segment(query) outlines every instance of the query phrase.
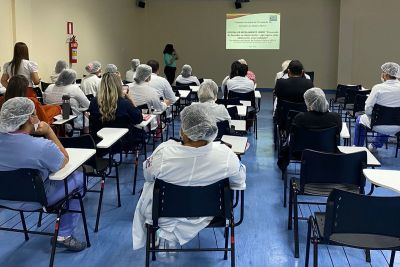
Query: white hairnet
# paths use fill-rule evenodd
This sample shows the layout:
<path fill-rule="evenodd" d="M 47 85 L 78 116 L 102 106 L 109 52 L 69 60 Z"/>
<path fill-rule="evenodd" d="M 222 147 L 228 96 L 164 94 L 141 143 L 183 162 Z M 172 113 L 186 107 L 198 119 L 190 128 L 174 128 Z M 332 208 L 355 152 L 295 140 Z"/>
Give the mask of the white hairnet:
<path fill-rule="evenodd" d="M 134 72 L 136 69 L 140 64 L 140 60 L 138 59 L 132 59 L 131 62 L 131 68 Z"/>
<path fill-rule="evenodd" d="M 144 81 L 151 76 L 152 72 L 152 68 L 149 65 L 145 64 L 141 64 L 137 67 L 136 71 L 136 75 L 135 78 L 134 78 L 137 83 L 143 82 Z"/>
<path fill-rule="evenodd" d="M 282 63 L 281 68 L 282 66 L 282 71 L 285 71 L 288 67 L 291 61 L 292 60 L 286 60 Z"/>
<path fill-rule="evenodd" d="M 315 88 L 308 89 L 304 94 L 304 98 L 306 106 L 309 111 L 323 112 L 327 112 L 328 110 L 329 105 L 326 99 L 324 92 L 319 88 L 313 87 Z"/>
<path fill-rule="evenodd" d="M 64 69 L 59 75 L 56 82 L 55 81 L 56 86 L 64 86 L 69 85 L 75 83 L 76 79 L 76 71 L 72 69 Z"/>
<path fill-rule="evenodd" d="M 87 64 L 85 68 L 88 73 L 92 74 L 96 73 L 101 70 L 101 63 L 98 61 L 94 61 Z"/>
<path fill-rule="evenodd" d="M 205 80 L 204 81 L 200 86 L 197 94 L 198 94 L 199 101 L 203 103 L 203 102 L 214 101 L 217 99 L 218 90 L 218 86 L 213 80 L 209 79 Z"/>
<path fill-rule="evenodd" d="M 116 65 L 112 64 L 108 64 L 105 69 L 105 73 L 118 73 L 118 69 Z"/>
<path fill-rule="evenodd" d="M 241 63 L 241 64 L 248 65 L 245 59 L 240 59 L 237 61 Z"/>
<path fill-rule="evenodd" d="M 186 65 L 183 65 L 181 73 L 182 76 L 186 78 L 191 76 L 192 74 L 192 67 L 190 65 L 184 64 Z"/>
<path fill-rule="evenodd" d="M 207 106 L 201 103 L 196 104 L 188 106 L 183 109 L 180 114 L 181 122 L 181 127 L 183 132 L 190 140 L 195 141 L 203 140 L 204 141 L 211 142 L 217 137 L 218 129 L 215 120 L 212 116 L 207 113 Z"/>
<path fill-rule="evenodd" d="M 63 60 L 59 60 L 59 62 L 58 60 L 55 66 L 55 73 L 58 74 L 62 72 L 63 70 L 68 68 L 67 62 Z"/>
<path fill-rule="evenodd" d="M 386 62 L 388 63 L 384 63 L 381 67 L 382 71 L 387 74 L 394 77 L 399 78 L 400 78 L 400 67 L 397 63 L 391 62 Z"/>
<path fill-rule="evenodd" d="M 13 132 L 19 129 L 21 125 L 25 123 L 34 112 L 35 108 L 34 103 L 29 98 L 23 97 L 15 97 L 6 101 L 2 106 L 0 113 L 0 133 L 8 133 Z"/>

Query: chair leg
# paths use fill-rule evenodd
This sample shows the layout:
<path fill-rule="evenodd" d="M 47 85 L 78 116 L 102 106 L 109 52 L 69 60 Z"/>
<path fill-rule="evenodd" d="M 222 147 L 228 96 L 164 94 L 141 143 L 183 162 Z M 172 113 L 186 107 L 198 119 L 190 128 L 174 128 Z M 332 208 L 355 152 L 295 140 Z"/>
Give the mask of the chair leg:
<path fill-rule="evenodd" d="M 400 139 L 399 141 L 400 137 L 398 135 L 397 137 L 396 149 L 395 158 L 399 157 L 398 156 L 399 144 Z"/>
<path fill-rule="evenodd" d="M 294 221 L 294 234 L 295 252 L 295 258 L 299 258 L 299 242 L 298 223 L 298 209 L 297 196 L 296 192 L 293 192 L 293 203 Z"/>
<path fill-rule="evenodd" d="M 314 255 L 313 256 L 314 260 L 313 265 L 314 267 L 318 267 L 318 243 L 315 239 L 313 245 L 313 250 L 314 254 L 313 252 Z"/>
<path fill-rule="evenodd" d="M 365 250 L 366 262 L 370 263 L 371 261 L 371 257 L 370 250 L 367 249 Z"/>
<path fill-rule="evenodd" d="M 146 237 L 146 261 L 145 266 L 147 267 L 149 266 L 150 250 L 150 231 L 148 227 L 147 226 Z"/>
<path fill-rule="evenodd" d="M 98 232 L 99 221 L 100 217 L 102 202 L 104 190 L 105 182 L 105 177 L 103 173 L 103 176 L 100 178 L 102 179 L 101 181 L 100 198 L 99 196 L 98 208 L 96 217 L 96 221 L 95 228 L 94 232 Z"/>
<path fill-rule="evenodd" d="M 306 248 L 305 263 L 305 267 L 308 267 L 309 265 L 309 255 L 310 251 L 311 235 L 311 228 L 312 218 L 310 217 L 308 221 L 308 226 L 307 237 Z"/>
<path fill-rule="evenodd" d="M 291 185 L 290 184 L 289 191 L 289 197 L 288 218 L 288 230 L 292 230 L 293 218 L 293 189 Z"/>
<path fill-rule="evenodd" d="M 231 231 L 231 235 L 230 239 L 231 243 L 231 267 L 234 267 L 235 265 L 235 243 L 234 226 L 234 222 L 232 217 L 231 222 L 231 227 L 230 225 Z"/>
<path fill-rule="evenodd" d="M 119 176 L 119 172 L 117 164 L 115 167 L 116 178 L 117 192 L 117 197 L 118 205 L 116 206 L 121 207 L 120 189 Z"/>
<path fill-rule="evenodd" d="M 37 226 L 39 229 L 41 227 L 42 219 L 43 212 L 41 211 L 40 210 L 39 215 Z"/>
<path fill-rule="evenodd" d="M 224 234 L 225 240 L 225 247 L 224 256 L 224 260 L 227 260 L 228 247 L 229 233 L 229 227 L 226 227 L 225 230 Z"/>
<path fill-rule="evenodd" d="M 132 194 L 135 195 L 136 188 L 137 176 L 138 170 L 139 154 L 139 150 L 136 151 L 136 156 L 134 164 L 135 164 L 134 173 L 133 185 L 133 189 Z"/>
<path fill-rule="evenodd" d="M 393 267 L 394 265 L 394 263 L 396 251 L 392 251 L 391 254 L 390 260 L 389 267 Z"/>
<path fill-rule="evenodd" d="M 58 210 L 55 226 L 54 237 L 53 235 L 52 246 L 50 260 L 49 266 L 52 267 L 53 267 L 54 263 L 54 259 L 56 250 L 56 244 L 59 231 L 60 221 L 61 214 L 61 210 Z"/>
<path fill-rule="evenodd" d="M 152 245 L 153 249 L 155 249 L 156 232 L 156 230 L 154 229 L 152 229 Z M 156 252 L 154 251 L 152 253 L 152 261 L 155 261 L 156 259 Z"/>
<path fill-rule="evenodd" d="M 78 195 L 78 199 L 79 199 L 81 213 L 83 225 L 84 227 L 85 236 L 87 245 L 87 247 L 89 247 L 91 246 L 89 236 L 87 225 L 87 223 L 86 216 L 82 199 L 82 197 L 79 193 Z"/>
<path fill-rule="evenodd" d="M 21 221 L 23 227 L 25 239 L 27 241 L 29 240 L 29 236 L 28 236 L 26 224 L 24 216 L 23 211 L 18 212 L 20 213 Z"/>
<path fill-rule="evenodd" d="M 286 168 L 283 172 L 285 173 L 283 173 L 284 183 L 284 202 L 283 204 L 286 209 L 287 205 L 287 170 Z"/>

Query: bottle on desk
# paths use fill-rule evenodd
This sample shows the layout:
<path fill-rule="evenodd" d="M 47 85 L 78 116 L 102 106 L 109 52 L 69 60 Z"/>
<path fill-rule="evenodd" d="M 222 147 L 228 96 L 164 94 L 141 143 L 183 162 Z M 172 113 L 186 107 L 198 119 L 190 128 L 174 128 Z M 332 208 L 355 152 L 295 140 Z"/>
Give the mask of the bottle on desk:
<path fill-rule="evenodd" d="M 62 98 L 62 118 L 65 119 L 69 119 L 69 117 L 71 113 L 70 96 L 68 95 L 63 95 Z"/>

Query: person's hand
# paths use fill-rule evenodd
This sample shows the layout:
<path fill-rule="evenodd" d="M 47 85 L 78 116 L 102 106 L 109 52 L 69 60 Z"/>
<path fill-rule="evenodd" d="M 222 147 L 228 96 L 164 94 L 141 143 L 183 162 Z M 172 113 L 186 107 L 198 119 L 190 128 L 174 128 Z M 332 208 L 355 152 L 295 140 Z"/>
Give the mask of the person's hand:
<path fill-rule="evenodd" d="M 170 106 L 171 105 L 171 101 L 166 99 L 163 101 L 166 105 L 166 106 Z"/>
<path fill-rule="evenodd" d="M 45 122 L 41 121 L 39 124 L 38 128 L 37 129 L 34 133 L 35 135 L 46 136 L 50 135 L 53 131 L 49 125 Z"/>

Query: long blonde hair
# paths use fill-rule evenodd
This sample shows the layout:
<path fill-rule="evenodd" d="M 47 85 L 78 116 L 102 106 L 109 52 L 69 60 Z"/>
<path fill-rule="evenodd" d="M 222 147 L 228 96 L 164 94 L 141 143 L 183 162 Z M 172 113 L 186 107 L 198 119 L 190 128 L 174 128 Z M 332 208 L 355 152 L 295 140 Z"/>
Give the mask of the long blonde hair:
<path fill-rule="evenodd" d="M 105 73 L 102 77 L 101 83 L 100 84 L 100 88 L 97 97 L 98 104 L 102 122 L 106 122 L 110 121 L 115 120 L 115 113 L 116 113 L 118 97 L 122 97 L 122 83 L 120 78 L 117 74 L 111 73 Z"/>

